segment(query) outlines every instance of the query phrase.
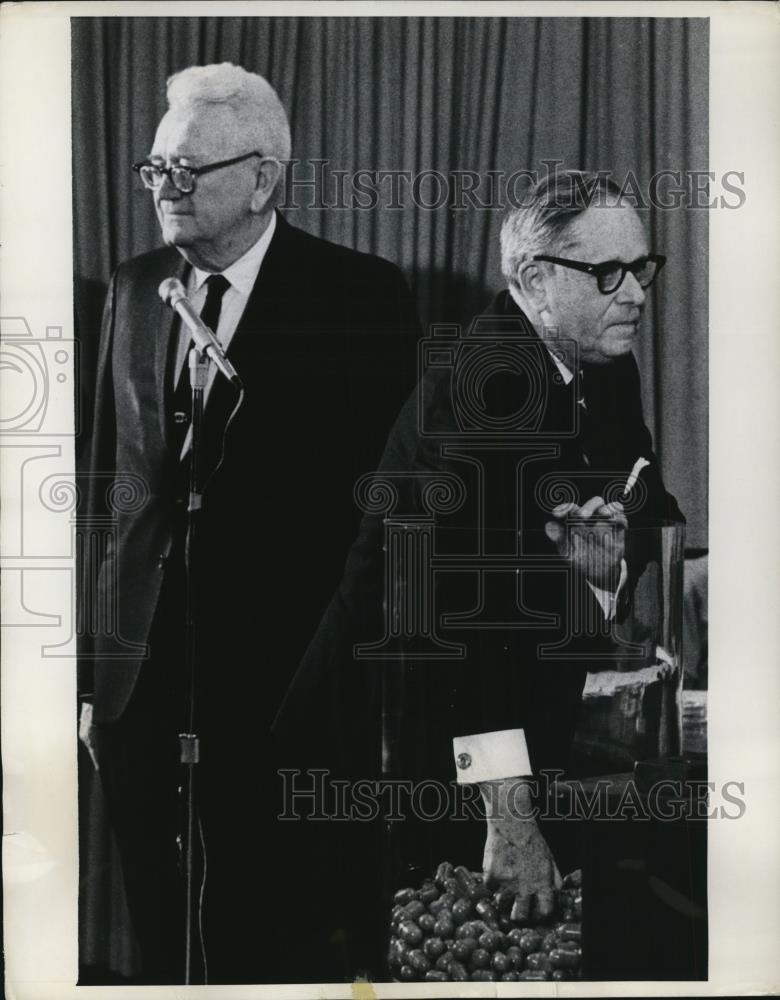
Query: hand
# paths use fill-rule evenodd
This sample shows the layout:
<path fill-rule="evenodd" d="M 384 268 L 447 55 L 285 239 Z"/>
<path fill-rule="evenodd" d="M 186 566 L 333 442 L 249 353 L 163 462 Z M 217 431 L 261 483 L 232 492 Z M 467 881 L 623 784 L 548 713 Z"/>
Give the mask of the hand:
<path fill-rule="evenodd" d="M 92 723 L 93 707 L 91 703 L 85 701 L 82 703 L 79 721 L 78 737 L 87 750 L 89 754 L 96 771 L 99 769 L 96 753 L 96 742 L 93 721 Z"/>
<path fill-rule="evenodd" d="M 565 558 L 596 587 L 613 591 L 618 586 L 621 565 L 625 552 L 625 534 L 627 523 L 623 506 L 618 502 L 606 504 L 601 496 L 590 498 L 582 507 L 571 502 L 557 505 L 550 514 L 556 519 L 545 524 L 546 535 L 556 546 L 559 555 Z"/>
<path fill-rule="evenodd" d="M 494 782 L 484 782 L 480 786 L 487 813 L 487 833 L 483 861 L 483 867 L 486 883 L 490 888 L 508 890 L 515 896 L 510 919 L 540 921 L 552 916 L 555 908 L 555 889 L 561 887 L 562 881 L 551 852 L 533 817 L 528 785 L 517 778 Z"/>

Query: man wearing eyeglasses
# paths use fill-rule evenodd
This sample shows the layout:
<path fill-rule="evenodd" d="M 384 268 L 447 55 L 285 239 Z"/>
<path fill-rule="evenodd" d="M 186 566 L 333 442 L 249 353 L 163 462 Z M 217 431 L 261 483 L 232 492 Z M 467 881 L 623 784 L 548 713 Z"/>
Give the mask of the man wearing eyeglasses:
<path fill-rule="evenodd" d="M 446 472 L 463 483 L 464 502 L 436 515 L 435 544 L 473 553 L 472 569 L 481 569 L 480 554 L 504 555 L 513 574 L 517 551 L 537 563 L 509 580 L 493 562 L 472 591 L 468 571 L 435 573 L 436 605 L 416 617 L 438 623 L 440 640 L 463 643 L 465 658 L 426 663 L 390 661 L 388 672 L 351 654 L 356 644 L 378 644 L 386 627 L 383 610 L 401 603 L 385 589 L 386 528 L 382 513 L 365 516 L 344 577 L 274 726 L 294 759 L 294 733 L 315 734 L 309 760 L 317 762 L 316 749 L 329 743 L 305 709 L 338 683 L 345 709 L 337 722 L 342 743 L 366 748 L 388 734 L 393 778 L 479 786 L 489 811 L 487 841 L 478 823 L 422 822 L 406 838 L 405 862 L 417 868 L 417 879 L 432 872 L 442 858 L 475 866 L 481 849 L 490 879 L 513 891 L 513 917 L 542 919 L 550 915 L 560 874 L 533 814 L 527 782 L 543 769 L 566 770 L 587 669 L 602 654 L 612 618 L 621 614 L 648 553 L 632 549 L 625 527 L 636 520 L 684 520 L 674 499 L 666 490 L 642 413 L 638 370 L 633 355 L 649 288 L 665 260 L 650 249 L 642 220 L 604 176 L 568 171 L 534 187 L 504 221 L 501 234 L 502 269 L 509 285 L 459 339 L 430 338 L 429 369 L 402 411 L 390 435 L 375 483 L 389 482 L 399 493 L 392 517 L 432 517 L 426 500 L 437 473 Z M 471 623 L 443 628 L 445 611 L 463 615 L 471 608 Z M 591 634 L 572 625 L 575 603 L 584 620 L 603 623 Z M 388 712 L 396 698 L 398 706 L 389 725 L 367 706 Z M 393 583 L 417 595 L 411 578 Z M 545 657 L 538 652 L 545 644 L 557 651 Z"/>
<path fill-rule="evenodd" d="M 86 458 L 88 513 L 95 519 L 108 512 L 117 532 L 110 553 L 99 562 L 94 607 L 115 607 L 115 618 L 82 644 L 82 666 L 94 666 L 94 683 L 81 732 L 96 758 L 120 849 L 133 927 L 141 949 L 143 982 L 182 982 L 184 971 L 181 833 L 184 812 L 179 734 L 190 732 L 186 700 L 185 653 L 185 541 L 191 443 L 188 357 L 191 336 L 160 300 L 157 287 L 168 277 L 180 280 L 191 304 L 218 339 L 244 385 L 243 397 L 211 367 L 206 383 L 203 435 L 203 490 L 198 550 L 191 556 L 199 598 L 198 797 L 194 849 L 204 848 L 206 877 L 194 886 L 193 982 L 259 982 L 305 975 L 306 955 L 294 962 L 292 939 L 275 948 L 277 859 L 267 837 L 275 810 L 270 785 L 269 721 L 341 574 L 343 559 L 360 521 L 351 494 L 356 478 L 376 466 L 388 428 L 413 381 L 418 326 L 411 295 L 399 270 L 386 261 L 317 239 L 287 223 L 276 209 L 291 137 L 283 106 L 266 80 L 230 64 L 189 68 L 168 80 L 168 106 L 148 156 L 133 168 L 151 194 L 165 246 L 120 266 L 109 287 L 101 339 L 93 435 Z M 139 503 L 107 512 L 105 496 L 124 481 L 139 491 Z M 313 894 L 309 909 L 326 903 Z"/>

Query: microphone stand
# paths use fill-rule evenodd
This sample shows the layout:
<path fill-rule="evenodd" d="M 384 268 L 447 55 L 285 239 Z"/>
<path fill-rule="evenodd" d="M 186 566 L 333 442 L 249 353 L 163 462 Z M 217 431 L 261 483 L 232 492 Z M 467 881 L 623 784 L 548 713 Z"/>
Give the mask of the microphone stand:
<path fill-rule="evenodd" d="M 193 934 L 197 908 L 195 856 L 198 808 L 196 767 L 200 760 L 200 744 L 197 696 L 200 684 L 200 666 L 199 627 L 200 583 L 197 572 L 200 553 L 200 519 L 202 503 L 202 434 L 204 397 L 209 365 L 208 357 L 193 346 L 189 352 L 189 374 L 192 397 L 192 411 L 187 524 L 185 546 L 186 607 L 185 616 L 185 692 L 187 715 L 187 731 L 179 734 L 180 762 L 184 768 L 184 792 L 185 818 L 183 844 L 186 906 L 185 925 L 185 985 L 190 985 L 197 974 L 193 952 Z M 202 957 L 202 981 L 206 982 L 205 945 L 201 939 Z"/>

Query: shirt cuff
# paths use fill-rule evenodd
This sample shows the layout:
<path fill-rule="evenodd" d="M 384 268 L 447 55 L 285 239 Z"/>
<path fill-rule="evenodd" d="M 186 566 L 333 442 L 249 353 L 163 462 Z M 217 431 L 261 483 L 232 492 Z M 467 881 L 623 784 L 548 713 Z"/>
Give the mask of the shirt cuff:
<path fill-rule="evenodd" d="M 617 605 L 617 600 L 627 580 L 628 574 L 626 561 L 622 558 L 620 576 L 618 586 L 614 593 L 605 589 L 599 588 L 594 585 L 590 581 L 586 581 L 589 587 L 596 598 L 603 611 L 606 621 L 610 621 L 615 617 Z"/>
<path fill-rule="evenodd" d="M 528 776 L 532 774 L 524 733 L 522 729 L 513 729 L 476 734 L 453 739 L 453 749 L 457 772 L 457 780 L 459 784 L 468 784 L 514 777 Z"/>

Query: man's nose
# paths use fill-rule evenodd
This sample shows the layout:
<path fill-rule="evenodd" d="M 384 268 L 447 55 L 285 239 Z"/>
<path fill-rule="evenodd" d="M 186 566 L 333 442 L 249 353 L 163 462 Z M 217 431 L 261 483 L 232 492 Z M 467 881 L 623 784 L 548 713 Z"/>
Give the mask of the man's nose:
<path fill-rule="evenodd" d="M 645 290 L 640 284 L 633 272 L 628 270 L 619 290 L 619 294 L 622 301 L 630 302 L 638 307 L 642 307 L 645 302 L 646 294 Z"/>
<path fill-rule="evenodd" d="M 162 181 L 156 193 L 158 200 L 176 200 L 181 197 L 181 193 L 173 183 L 168 173 L 162 173 Z"/>

